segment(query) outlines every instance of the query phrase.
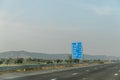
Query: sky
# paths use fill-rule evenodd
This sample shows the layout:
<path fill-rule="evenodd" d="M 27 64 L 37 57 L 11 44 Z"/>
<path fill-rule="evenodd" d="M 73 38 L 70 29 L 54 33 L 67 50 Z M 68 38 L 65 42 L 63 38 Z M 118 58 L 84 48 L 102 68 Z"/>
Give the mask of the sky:
<path fill-rule="evenodd" d="M 83 54 L 101 55 L 120 56 L 120 21 L 120 1 L 118 0 L 0 0 L 0 52 L 7 51 L 16 51 L 23 50 L 33 52 L 37 52 L 52 53 L 56 54 L 57 53 L 71 53 L 71 43 L 74 42 L 79 41 L 77 42 L 82 42 L 83 46 Z"/>

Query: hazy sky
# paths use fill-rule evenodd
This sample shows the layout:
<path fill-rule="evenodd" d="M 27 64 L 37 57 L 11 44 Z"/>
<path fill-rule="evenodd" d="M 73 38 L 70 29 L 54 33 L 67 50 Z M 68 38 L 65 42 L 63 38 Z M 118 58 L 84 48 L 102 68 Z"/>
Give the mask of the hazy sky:
<path fill-rule="evenodd" d="M 71 53 L 71 43 L 75 41 L 80 41 L 83 43 L 84 53 L 89 54 L 95 54 L 100 55 L 98 54 L 113 55 L 120 56 L 120 0 L 0 0 L 0 51 L 23 50 L 35 52 L 56 53 Z"/>

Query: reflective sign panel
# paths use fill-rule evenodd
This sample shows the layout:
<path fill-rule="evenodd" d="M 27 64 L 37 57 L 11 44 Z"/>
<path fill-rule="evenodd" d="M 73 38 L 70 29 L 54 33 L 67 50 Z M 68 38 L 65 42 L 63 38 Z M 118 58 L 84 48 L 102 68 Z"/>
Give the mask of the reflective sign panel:
<path fill-rule="evenodd" d="M 82 59 L 82 43 L 80 42 L 74 42 L 76 43 L 72 43 L 72 59 Z"/>

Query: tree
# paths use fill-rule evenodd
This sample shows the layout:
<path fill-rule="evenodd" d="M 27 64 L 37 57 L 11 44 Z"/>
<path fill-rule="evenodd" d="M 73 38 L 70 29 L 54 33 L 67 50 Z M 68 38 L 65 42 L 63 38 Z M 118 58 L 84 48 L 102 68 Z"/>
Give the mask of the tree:
<path fill-rule="evenodd" d="M 22 58 L 17 58 L 15 62 L 15 63 L 19 64 L 23 63 L 24 59 Z"/>
<path fill-rule="evenodd" d="M 72 59 L 72 55 L 70 55 L 72 54 L 68 55 L 69 59 L 69 61 L 71 64 L 73 60 Z"/>
<path fill-rule="evenodd" d="M 56 60 L 57 63 L 61 63 L 63 61 L 59 59 Z"/>
<path fill-rule="evenodd" d="M 69 60 L 65 60 L 66 63 L 69 63 Z"/>
<path fill-rule="evenodd" d="M 73 59 L 74 64 L 75 63 L 79 63 L 79 59 Z"/>
<path fill-rule="evenodd" d="M 47 64 L 52 64 L 53 62 L 49 60 L 48 59 Z"/>

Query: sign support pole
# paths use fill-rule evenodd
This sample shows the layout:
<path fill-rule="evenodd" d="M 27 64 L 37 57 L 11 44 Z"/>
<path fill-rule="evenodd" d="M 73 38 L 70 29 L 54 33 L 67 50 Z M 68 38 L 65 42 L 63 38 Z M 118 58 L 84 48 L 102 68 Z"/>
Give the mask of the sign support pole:
<path fill-rule="evenodd" d="M 80 60 L 83 60 L 84 56 L 82 53 L 83 51 L 82 47 L 82 43 L 80 42 L 76 42 L 72 43 L 72 59 L 79 59 L 79 66 L 80 64 Z"/>

